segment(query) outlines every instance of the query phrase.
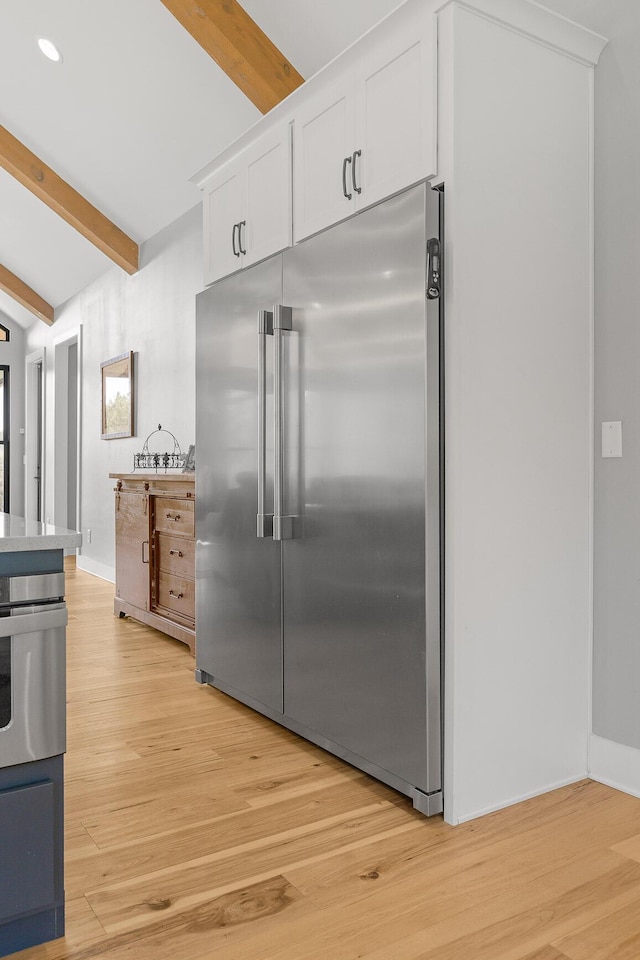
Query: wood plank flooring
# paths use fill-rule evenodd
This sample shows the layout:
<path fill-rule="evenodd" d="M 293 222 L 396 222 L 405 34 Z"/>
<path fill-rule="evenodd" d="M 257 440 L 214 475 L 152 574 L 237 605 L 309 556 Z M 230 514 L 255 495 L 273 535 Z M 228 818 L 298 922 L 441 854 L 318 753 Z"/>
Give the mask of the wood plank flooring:
<path fill-rule="evenodd" d="M 68 751 L 66 759 L 66 938 L 17 954 L 22 960 L 365 960 L 632 960 L 640 959 L 640 801 L 588 780 L 455 828 L 415 813 L 406 799 L 220 693 L 193 682 L 194 661 L 185 646 L 137 622 L 112 615 L 113 586 L 72 568 L 66 572 L 70 618 L 68 633 Z"/>

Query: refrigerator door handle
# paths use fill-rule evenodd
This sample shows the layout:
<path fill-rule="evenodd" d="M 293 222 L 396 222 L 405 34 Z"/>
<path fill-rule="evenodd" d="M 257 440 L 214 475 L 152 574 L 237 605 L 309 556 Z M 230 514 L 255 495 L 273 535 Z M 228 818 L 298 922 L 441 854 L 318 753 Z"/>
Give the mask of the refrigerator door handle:
<path fill-rule="evenodd" d="M 274 503 L 273 530 L 273 540 L 293 539 L 293 516 L 284 516 L 284 424 L 283 409 L 284 405 L 283 358 L 283 331 L 292 331 L 292 308 L 278 304 L 273 307 L 274 357 Z"/>
<path fill-rule="evenodd" d="M 258 472 L 257 495 L 257 519 L 256 534 L 257 538 L 267 538 L 273 536 L 273 513 L 269 514 L 265 513 L 266 481 L 266 337 L 273 334 L 273 312 L 259 309 L 258 314 Z"/>

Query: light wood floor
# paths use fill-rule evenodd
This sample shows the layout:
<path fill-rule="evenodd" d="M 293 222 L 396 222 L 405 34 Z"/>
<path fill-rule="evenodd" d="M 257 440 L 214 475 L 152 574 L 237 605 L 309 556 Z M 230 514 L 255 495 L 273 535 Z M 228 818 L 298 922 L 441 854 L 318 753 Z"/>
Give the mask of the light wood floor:
<path fill-rule="evenodd" d="M 67 938 L 19 954 L 21 960 L 321 960 L 632 960 L 640 959 L 640 801 L 593 782 L 583 782 L 456 828 L 415 814 L 405 799 L 214 690 L 194 684 L 194 662 L 184 646 L 145 626 L 112 617 L 112 586 L 79 571 L 68 570 L 69 733 L 66 766 L 66 860 Z"/>

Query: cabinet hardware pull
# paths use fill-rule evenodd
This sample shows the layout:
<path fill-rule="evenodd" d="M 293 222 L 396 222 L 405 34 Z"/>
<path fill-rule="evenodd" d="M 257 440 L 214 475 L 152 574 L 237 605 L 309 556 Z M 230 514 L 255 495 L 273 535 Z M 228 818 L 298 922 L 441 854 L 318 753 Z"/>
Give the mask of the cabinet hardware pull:
<path fill-rule="evenodd" d="M 181 593 L 174 593 L 173 590 L 169 590 L 169 596 L 174 598 L 177 599 L 182 599 L 184 595 L 180 592 Z"/>
<path fill-rule="evenodd" d="M 361 194 L 362 188 L 357 185 L 356 174 L 356 158 L 360 158 L 362 154 L 361 150 L 355 150 L 352 156 L 352 165 L 351 169 L 353 189 L 357 194 Z"/>
<path fill-rule="evenodd" d="M 246 255 L 247 251 L 245 247 L 243 247 L 243 226 L 246 231 L 246 221 L 242 220 L 238 225 L 238 246 L 241 254 Z"/>
<path fill-rule="evenodd" d="M 233 224 L 232 237 L 232 248 L 234 256 L 240 257 L 240 251 L 236 247 L 236 230 L 239 236 L 239 224 Z"/>
<path fill-rule="evenodd" d="M 169 513 L 166 514 L 166 519 L 173 521 L 179 521 L 180 519 L 180 514 L 175 514 L 177 515 L 173 516 Z"/>
<path fill-rule="evenodd" d="M 342 176 L 343 194 L 348 201 L 352 198 L 352 193 L 349 193 L 347 189 L 347 165 L 352 163 L 352 157 L 345 157 L 343 161 Z"/>
<path fill-rule="evenodd" d="M 176 555 L 180 558 L 183 558 L 184 555 L 182 551 L 173 549 L 169 550 L 169 556 Z"/>
<path fill-rule="evenodd" d="M 142 563 L 148 564 L 150 560 L 147 553 L 147 559 L 145 559 L 145 552 L 144 548 L 146 543 L 147 549 L 149 546 L 149 540 L 144 540 L 141 544 L 141 555 Z"/>

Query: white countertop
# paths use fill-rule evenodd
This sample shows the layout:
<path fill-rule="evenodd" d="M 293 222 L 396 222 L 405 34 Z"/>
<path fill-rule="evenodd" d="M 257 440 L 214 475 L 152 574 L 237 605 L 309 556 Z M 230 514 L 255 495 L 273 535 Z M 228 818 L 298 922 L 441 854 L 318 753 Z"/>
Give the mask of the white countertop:
<path fill-rule="evenodd" d="M 52 525 L 29 520 L 10 514 L 0 513 L 0 552 L 30 551 L 71 548 L 82 545 L 82 537 L 81 533 Z"/>

